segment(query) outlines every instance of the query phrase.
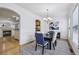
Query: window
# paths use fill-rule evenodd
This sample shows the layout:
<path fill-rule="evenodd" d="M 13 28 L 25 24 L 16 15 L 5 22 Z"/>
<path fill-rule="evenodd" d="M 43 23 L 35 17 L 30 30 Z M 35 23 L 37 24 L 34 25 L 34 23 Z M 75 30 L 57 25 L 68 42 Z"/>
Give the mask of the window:
<path fill-rule="evenodd" d="M 68 24 L 68 36 L 70 39 L 70 23 L 71 25 L 70 21 L 71 22 L 69 17 Z"/>
<path fill-rule="evenodd" d="M 74 11 L 73 14 L 73 21 L 72 25 L 73 33 L 73 43 L 78 46 L 78 6 L 77 6 Z"/>

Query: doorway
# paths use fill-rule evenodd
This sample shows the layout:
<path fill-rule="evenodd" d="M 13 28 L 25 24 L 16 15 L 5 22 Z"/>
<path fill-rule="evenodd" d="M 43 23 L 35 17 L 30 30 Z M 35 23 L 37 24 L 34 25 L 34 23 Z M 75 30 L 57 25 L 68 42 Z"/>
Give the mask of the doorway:
<path fill-rule="evenodd" d="M 20 17 L 16 12 L 6 8 L 0 8 L 0 49 L 1 47 L 0 52 L 1 56 L 3 53 L 3 55 L 7 54 L 11 55 L 9 54 L 15 54 L 19 53 L 19 36 L 20 32 L 19 34 L 20 28 Z M 15 49 L 16 49 L 16 50 L 15 51 Z"/>

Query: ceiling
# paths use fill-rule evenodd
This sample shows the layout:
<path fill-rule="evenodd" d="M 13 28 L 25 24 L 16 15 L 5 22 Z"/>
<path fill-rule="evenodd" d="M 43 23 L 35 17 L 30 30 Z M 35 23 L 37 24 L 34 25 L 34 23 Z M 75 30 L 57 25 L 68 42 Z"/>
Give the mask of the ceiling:
<path fill-rule="evenodd" d="M 29 11 L 42 17 L 45 17 L 47 13 L 46 9 L 48 9 L 48 15 L 52 17 L 65 16 L 67 16 L 72 8 L 75 4 L 71 3 L 17 3 L 15 4 L 26 9 Z M 16 20 L 15 17 L 12 16 L 20 17 L 19 16 L 16 12 L 15 12 L 6 8 L 0 8 L 0 18 L 8 18 L 10 21 L 12 19 L 14 22 Z"/>
<path fill-rule="evenodd" d="M 0 8 L 0 18 L 5 18 L 6 19 L 7 17 L 7 19 L 12 21 L 16 21 L 15 15 L 17 17 L 19 17 L 19 15 L 15 12 L 9 9 L 5 8 Z M 0 20 L 1 20 L 2 19 L 0 19 Z"/>
<path fill-rule="evenodd" d="M 55 17 L 60 16 L 67 16 L 72 8 L 75 4 L 73 3 L 21 3 L 17 4 L 17 5 L 21 6 L 30 11 L 40 16 L 45 17 L 47 13 L 46 14 L 46 9 L 48 9 L 48 15 L 52 17 L 53 17 L 57 16 Z"/>

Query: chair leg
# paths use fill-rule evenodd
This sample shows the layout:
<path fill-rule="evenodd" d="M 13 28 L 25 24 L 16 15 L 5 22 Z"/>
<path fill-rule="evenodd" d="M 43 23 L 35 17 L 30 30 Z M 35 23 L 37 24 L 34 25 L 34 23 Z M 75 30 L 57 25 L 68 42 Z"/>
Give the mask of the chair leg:
<path fill-rule="evenodd" d="M 49 44 L 47 44 L 47 50 L 49 48 Z"/>
<path fill-rule="evenodd" d="M 44 45 L 42 48 L 42 56 L 44 53 Z"/>
<path fill-rule="evenodd" d="M 53 48 L 55 51 L 55 43 L 53 43 Z"/>
<path fill-rule="evenodd" d="M 37 45 L 36 43 L 35 50 L 36 52 L 37 50 Z"/>
<path fill-rule="evenodd" d="M 55 46 L 57 46 L 57 39 L 55 42 Z"/>

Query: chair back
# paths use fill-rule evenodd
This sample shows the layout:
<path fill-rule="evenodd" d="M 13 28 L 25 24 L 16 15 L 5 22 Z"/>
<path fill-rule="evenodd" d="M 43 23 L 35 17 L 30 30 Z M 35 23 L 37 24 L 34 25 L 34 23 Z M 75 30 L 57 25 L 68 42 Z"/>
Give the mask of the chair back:
<path fill-rule="evenodd" d="M 51 37 L 53 38 L 54 32 L 55 31 L 50 31 L 48 32 Z"/>
<path fill-rule="evenodd" d="M 39 44 L 43 45 L 44 43 L 44 38 L 42 33 L 35 33 L 36 41 L 37 44 Z"/>
<path fill-rule="evenodd" d="M 53 44 L 56 40 L 57 38 L 57 32 L 55 30 L 53 37 Z"/>

